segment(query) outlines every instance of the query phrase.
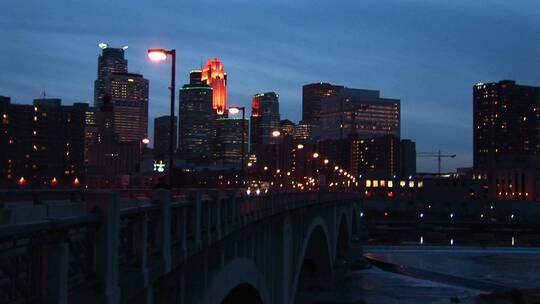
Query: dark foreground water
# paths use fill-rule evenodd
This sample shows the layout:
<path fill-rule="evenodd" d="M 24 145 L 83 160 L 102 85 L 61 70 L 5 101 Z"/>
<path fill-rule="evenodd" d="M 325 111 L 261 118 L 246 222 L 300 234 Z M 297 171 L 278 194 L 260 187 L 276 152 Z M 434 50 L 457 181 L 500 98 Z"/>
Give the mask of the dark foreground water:
<path fill-rule="evenodd" d="M 499 292 L 503 289 L 519 289 L 540 288 L 540 249 L 534 248 L 499 247 L 421 246 L 393 246 L 365 246 L 364 251 L 366 256 L 408 268 L 419 269 L 421 275 L 413 277 L 383 270 L 377 267 L 363 270 L 337 272 L 332 290 L 323 292 L 301 294 L 299 298 L 301 303 L 477 303 L 479 295 Z M 448 275 L 452 280 L 434 279 L 429 273 Z M 425 269 L 426 276 L 422 274 Z M 478 287 L 477 281 L 482 287 Z"/>

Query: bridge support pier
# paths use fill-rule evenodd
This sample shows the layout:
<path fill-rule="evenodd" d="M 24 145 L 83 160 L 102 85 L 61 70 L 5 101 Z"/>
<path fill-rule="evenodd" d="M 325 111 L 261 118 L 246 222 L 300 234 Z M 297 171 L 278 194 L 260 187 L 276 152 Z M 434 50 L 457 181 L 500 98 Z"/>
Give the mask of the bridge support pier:
<path fill-rule="evenodd" d="M 101 303 L 108 304 L 114 304 L 119 303 L 120 296 L 119 279 L 119 247 L 120 225 L 120 211 L 118 198 L 118 194 L 103 192 L 93 193 L 89 198 L 87 206 L 92 211 L 100 213 L 103 219 L 103 225 L 96 233 L 96 237 L 94 241 L 94 250 L 95 254 L 94 267 L 95 271 L 99 275 L 101 283 Z"/>
<path fill-rule="evenodd" d="M 41 263 L 41 273 L 43 274 L 41 277 L 41 298 L 44 299 L 44 303 L 56 303 L 63 304 L 67 303 L 68 295 L 68 279 L 69 257 L 69 252 L 68 243 L 63 240 L 53 240 L 52 242 L 45 245 L 41 248 L 41 253 L 45 258 L 44 262 Z"/>

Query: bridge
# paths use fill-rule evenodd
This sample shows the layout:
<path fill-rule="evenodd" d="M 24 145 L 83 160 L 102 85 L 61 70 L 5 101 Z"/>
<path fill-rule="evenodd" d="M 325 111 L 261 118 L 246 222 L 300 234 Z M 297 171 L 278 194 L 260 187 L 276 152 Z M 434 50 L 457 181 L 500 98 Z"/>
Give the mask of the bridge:
<path fill-rule="evenodd" d="M 270 193 L 258 196 L 250 196 L 233 191 L 203 190 L 187 190 L 180 192 L 163 189 L 152 190 L 149 200 L 136 201 L 121 199 L 120 193 L 102 192 L 85 192 L 72 201 L 86 211 L 75 216 L 57 216 L 26 222 L 0 225 L 0 303 L 272 303 L 295 303 L 299 292 L 320 287 L 330 280 L 335 266 L 350 258 L 351 240 L 360 228 L 359 194 L 334 191 Z"/>

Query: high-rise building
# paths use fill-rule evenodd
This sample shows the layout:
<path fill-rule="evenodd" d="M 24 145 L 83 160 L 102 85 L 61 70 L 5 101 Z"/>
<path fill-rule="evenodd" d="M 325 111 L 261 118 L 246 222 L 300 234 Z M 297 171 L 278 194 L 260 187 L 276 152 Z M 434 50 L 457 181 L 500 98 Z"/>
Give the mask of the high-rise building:
<path fill-rule="evenodd" d="M 311 141 L 312 137 L 312 133 L 313 125 L 310 124 L 302 120 L 296 126 L 293 135 L 294 140 L 300 142 L 304 142 Z"/>
<path fill-rule="evenodd" d="M 350 158 L 350 173 L 354 176 L 358 176 L 387 178 L 399 175 L 400 165 L 400 143 L 399 139 L 392 135 L 387 135 L 385 136 L 368 139 L 363 139 L 357 138 L 352 140 L 350 144 L 351 151 Z"/>
<path fill-rule="evenodd" d="M 272 133 L 280 130 L 280 120 L 278 96 L 275 92 L 267 92 L 254 95 L 252 102 L 251 125 L 251 152 L 257 155 L 261 152 L 265 145 L 279 143 L 279 138 L 274 137 Z"/>
<path fill-rule="evenodd" d="M 119 141 L 128 143 L 139 142 L 148 136 L 148 97 L 149 87 L 148 80 L 143 78 L 141 74 L 125 73 L 114 73 L 109 75 L 108 80 L 105 87 L 110 97 L 111 102 L 113 109 L 115 124 L 115 132 L 118 136 Z"/>
<path fill-rule="evenodd" d="M 219 166 L 234 168 L 241 168 L 242 150 L 242 137 L 244 137 L 244 151 L 247 155 L 248 140 L 247 136 L 248 132 L 248 119 L 228 118 L 217 118 L 215 121 L 215 140 L 214 155 L 215 163 Z"/>
<path fill-rule="evenodd" d="M 319 82 L 321 83 L 316 83 L 308 84 L 303 86 L 302 113 L 302 120 L 309 124 L 317 124 L 319 119 L 320 112 L 321 106 L 321 101 L 325 98 L 333 96 L 340 92 L 344 87 L 339 85 L 334 85 L 327 83 Z"/>
<path fill-rule="evenodd" d="M 224 115 L 227 108 L 227 75 L 225 71 L 224 67 L 219 58 L 214 58 L 209 60 L 204 67 L 201 74 L 201 81 L 207 84 L 212 87 L 213 91 L 212 105 L 214 110 L 216 111 L 218 115 Z M 197 72 L 192 76 L 196 79 Z"/>
<path fill-rule="evenodd" d="M 170 147 L 170 115 L 161 116 L 154 119 L 154 160 L 168 160 L 169 151 Z M 176 147 L 177 131 L 177 117 L 174 117 L 173 140 L 174 138 L 173 147 Z"/>
<path fill-rule="evenodd" d="M 343 88 L 338 94 L 325 98 L 321 102 L 321 106 L 318 125 L 314 126 L 313 137 L 315 140 L 338 139 L 342 139 L 353 133 L 362 138 L 373 138 L 388 135 L 392 135 L 397 138 L 400 138 L 400 100 L 396 99 L 381 98 L 379 91 L 358 89 Z"/>
<path fill-rule="evenodd" d="M 211 86 L 201 83 L 199 84 L 186 84 L 180 90 L 179 97 L 180 101 L 179 110 L 179 151 L 180 157 L 191 163 L 198 164 L 207 164 L 211 162 L 212 158 L 212 150 L 214 134 L 214 123 L 217 115 L 212 106 L 212 101 L 213 91 Z"/>
<path fill-rule="evenodd" d="M 110 48 L 105 44 L 100 44 L 100 48 L 102 48 L 102 54 L 98 58 L 98 65 L 97 78 L 94 83 L 94 104 L 97 108 L 102 104 L 104 96 L 108 93 L 106 88 L 107 84 L 107 78 L 110 74 L 115 73 L 128 73 L 128 63 L 124 56 L 125 48 Z"/>
<path fill-rule="evenodd" d="M 85 103 L 76 103 L 71 106 L 61 106 L 61 99 L 35 99 L 33 105 L 11 104 L 9 99 L 3 98 L 0 102 L 0 110 L 2 117 L 0 151 L 0 167 L 4 186 L 13 186 L 19 184 L 27 184 L 33 187 L 46 187 L 63 183 L 80 182 L 84 176 L 85 118 L 89 106 Z"/>
<path fill-rule="evenodd" d="M 474 127 L 473 131 L 474 161 L 475 170 L 484 170 L 496 166 L 498 162 L 507 157 L 518 156 L 537 155 L 540 151 L 540 87 L 519 85 L 509 79 L 498 82 L 490 83 L 478 83 L 473 88 L 473 119 Z"/>

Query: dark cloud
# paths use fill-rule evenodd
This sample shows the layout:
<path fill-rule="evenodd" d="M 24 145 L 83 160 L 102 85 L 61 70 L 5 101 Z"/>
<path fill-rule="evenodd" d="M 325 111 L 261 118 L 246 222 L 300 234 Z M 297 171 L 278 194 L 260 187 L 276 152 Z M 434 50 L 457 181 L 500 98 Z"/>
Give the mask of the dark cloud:
<path fill-rule="evenodd" d="M 209 57 L 220 56 L 229 75 L 229 91 L 231 103 L 248 106 L 253 93 L 273 90 L 279 93 L 282 116 L 297 121 L 301 115 L 301 84 L 322 80 L 354 87 L 382 90 L 382 96 L 402 99 L 402 134 L 416 140 L 421 151 L 443 150 L 458 154 L 457 158 L 444 163 L 449 168 L 471 165 L 472 131 L 472 84 L 510 78 L 526 84 L 539 85 L 540 54 L 540 6 L 536 1 L 461 1 L 421 0 L 321 1 L 314 0 L 240 1 L 150 1 L 68 0 L 48 1 L 27 0 L 23 1 L 4 1 L 0 6 L 0 67 L 0 94 L 11 96 L 15 102 L 29 102 L 43 90 L 49 95 L 63 98 L 66 103 L 83 100 L 92 101 L 99 41 L 105 41 L 117 46 L 129 44 L 127 55 L 131 71 L 141 73 L 151 81 L 151 128 L 154 116 L 167 114 L 169 66 L 151 64 L 145 58 L 145 49 L 156 46 L 175 47 L 178 52 L 178 86 L 187 81 L 187 72 Z M 435 170 L 436 164 L 429 159 L 419 162 L 420 170 Z"/>

